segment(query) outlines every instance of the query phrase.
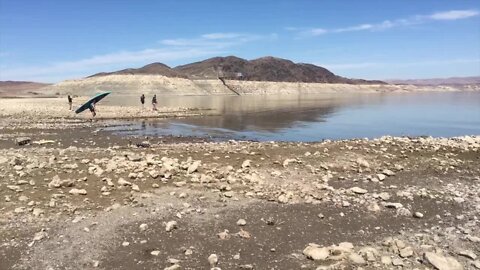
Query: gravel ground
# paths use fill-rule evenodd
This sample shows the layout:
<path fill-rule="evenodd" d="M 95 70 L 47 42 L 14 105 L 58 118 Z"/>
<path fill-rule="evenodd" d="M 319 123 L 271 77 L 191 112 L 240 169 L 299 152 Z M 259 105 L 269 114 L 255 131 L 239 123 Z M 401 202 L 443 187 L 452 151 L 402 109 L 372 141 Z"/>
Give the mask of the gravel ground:
<path fill-rule="evenodd" d="M 211 142 L 195 138 L 162 137 L 158 138 L 120 137 L 101 130 L 111 122 L 73 119 L 59 115 L 32 114 L 3 109 L 0 120 L 4 124 L 0 130 L 0 269 L 319 269 L 480 269 L 480 137 L 440 138 L 403 138 L 384 137 L 372 140 L 325 141 L 314 143 L 248 142 L 233 141 Z"/>

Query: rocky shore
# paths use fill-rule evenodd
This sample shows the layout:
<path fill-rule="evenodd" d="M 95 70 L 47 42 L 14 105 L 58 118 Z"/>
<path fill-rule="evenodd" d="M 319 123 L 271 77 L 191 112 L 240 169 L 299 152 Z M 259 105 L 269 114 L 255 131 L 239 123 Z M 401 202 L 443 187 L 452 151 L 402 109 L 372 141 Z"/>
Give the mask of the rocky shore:
<path fill-rule="evenodd" d="M 101 121 L 72 120 L 59 114 L 57 119 L 49 109 L 26 113 L 24 109 L 5 111 L 0 105 L 0 118 L 3 123 L 0 140 L 0 269 L 366 269 L 480 269 L 480 137 L 440 138 L 406 138 L 386 137 L 370 140 L 325 141 L 316 143 L 246 142 L 235 141 L 217 142 L 172 138 L 119 137 L 100 129 L 105 123 Z M 45 118 L 31 118 L 31 114 L 44 114 Z"/>

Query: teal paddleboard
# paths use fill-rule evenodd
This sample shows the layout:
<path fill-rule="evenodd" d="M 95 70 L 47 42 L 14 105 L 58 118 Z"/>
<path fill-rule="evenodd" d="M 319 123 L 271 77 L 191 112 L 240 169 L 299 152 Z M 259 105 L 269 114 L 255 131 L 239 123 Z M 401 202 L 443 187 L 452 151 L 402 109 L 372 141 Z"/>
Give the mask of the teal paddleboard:
<path fill-rule="evenodd" d="M 80 113 L 89 108 L 92 103 L 97 103 L 105 97 L 111 93 L 112 92 L 106 92 L 98 94 L 90 99 L 76 110 L 75 112 L 76 114 Z"/>

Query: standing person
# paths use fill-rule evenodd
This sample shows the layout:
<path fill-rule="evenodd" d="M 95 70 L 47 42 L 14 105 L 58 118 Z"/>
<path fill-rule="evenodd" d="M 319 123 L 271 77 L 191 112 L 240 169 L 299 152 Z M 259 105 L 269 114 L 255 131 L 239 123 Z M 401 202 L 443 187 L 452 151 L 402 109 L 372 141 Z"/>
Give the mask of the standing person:
<path fill-rule="evenodd" d="M 68 96 L 69 110 L 72 110 L 73 99 L 69 94 Z"/>
<path fill-rule="evenodd" d="M 92 113 L 92 116 L 95 117 L 96 115 L 96 113 L 95 102 L 94 102 L 90 103 L 90 104 L 89 108 Z"/>
<path fill-rule="evenodd" d="M 142 109 L 144 109 L 145 97 L 143 93 L 140 98 L 141 103 L 142 105 Z"/>
<path fill-rule="evenodd" d="M 155 111 L 157 111 L 157 106 L 156 108 L 157 103 L 157 99 L 155 94 L 152 99 L 152 104 L 154 112 Z"/>

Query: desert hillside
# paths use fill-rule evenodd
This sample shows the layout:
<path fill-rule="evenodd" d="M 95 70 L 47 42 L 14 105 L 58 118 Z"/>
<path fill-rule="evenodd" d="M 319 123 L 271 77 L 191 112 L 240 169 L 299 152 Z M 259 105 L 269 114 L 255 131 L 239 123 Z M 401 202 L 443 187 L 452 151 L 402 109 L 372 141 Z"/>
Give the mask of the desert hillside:
<path fill-rule="evenodd" d="M 33 95 L 38 94 L 42 92 L 43 91 L 38 91 L 45 87 L 50 85 L 51 84 L 33 82 L 21 81 L 0 81 L 0 96 L 12 96 Z"/>
<path fill-rule="evenodd" d="M 220 78 L 227 79 L 250 81 L 289 82 L 322 83 L 370 84 L 384 84 L 380 81 L 372 81 L 357 79 L 352 79 L 341 77 L 322 67 L 311 64 L 299 63 L 295 63 L 289 60 L 273 57 L 264 57 L 252 60 L 248 60 L 233 56 L 226 57 L 216 57 L 193 63 L 179 66 L 173 68 L 161 63 L 153 63 L 137 69 L 132 68 L 111 72 L 104 72 L 95 74 L 89 77 L 94 77 L 112 75 L 160 75 L 168 77 L 176 77 L 187 78 L 195 80 L 216 79 Z"/>

